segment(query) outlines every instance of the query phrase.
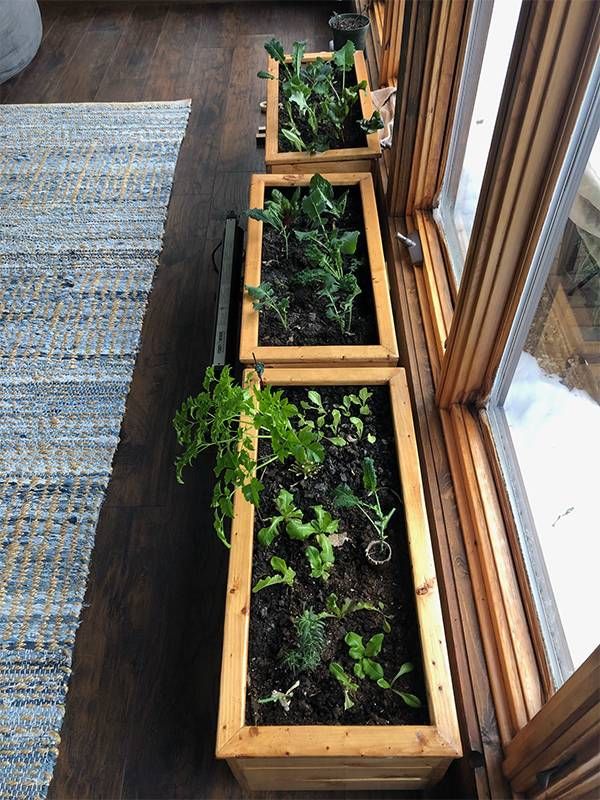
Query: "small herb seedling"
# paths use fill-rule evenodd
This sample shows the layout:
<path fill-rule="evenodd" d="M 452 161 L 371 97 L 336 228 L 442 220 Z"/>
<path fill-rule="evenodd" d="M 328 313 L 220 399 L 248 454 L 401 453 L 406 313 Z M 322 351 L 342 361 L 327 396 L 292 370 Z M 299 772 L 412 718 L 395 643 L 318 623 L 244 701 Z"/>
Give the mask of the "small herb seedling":
<path fill-rule="evenodd" d="M 285 560 L 274 555 L 270 560 L 271 567 L 276 574 L 260 579 L 255 585 L 252 590 L 254 594 L 265 588 L 280 584 L 284 584 L 291 587 L 293 585 L 296 573 L 292 568 L 288 566 Z"/>
<path fill-rule="evenodd" d="M 363 487 L 367 493 L 367 498 L 373 498 L 373 503 L 360 499 L 350 488 L 347 484 L 339 485 L 335 491 L 335 505 L 339 508 L 358 508 L 368 520 L 378 535 L 378 539 L 371 541 L 366 549 L 367 556 L 373 563 L 381 564 L 391 560 L 391 547 L 387 541 L 386 530 L 389 524 L 390 520 L 396 509 L 392 508 L 389 512 L 384 513 L 379 498 L 377 482 L 373 459 L 367 456 L 362 462 L 363 470 Z"/>
<path fill-rule="evenodd" d="M 260 529 L 257 535 L 259 541 L 262 546 L 266 547 L 270 546 L 280 532 L 280 527 L 285 524 L 289 533 L 289 527 L 293 521 L 302 521 L 302 511 L 296 507 L 293 495 L 282 487 L 275 501 L 275 504 L 279 514 L 268 519 L 268 525 Z"/>
<path fill-rule="evenodd" d="M 255 287 L 247 285 L 245 287 L 253 303 L 253 308 L 260 313 L 266 310 L 271 310 L 277 315 L 284 329 L 288 329 L 288 322 L 287 315 L 289 308 L 289 297 L 283 297 L 278 294 L 274 288 L 267 280 Z"/>
<path fill-rule="evenodd" d="M 298 679 L 285 693 L 274 689 L 271 694 L 271 695 L 264 698 L 261 698 L 257 701 L 262 704 L 273 703 L 278 703 L 281 705 L 285 712 L 289 711 L 294 691 L 301 685 Z"/>
<path fill-rule="evenodd" d="M 365 645 L 361 636 L 354 632 L 348 632 L 344 640 L 349 648 L 349 655 L 355 661 L 354 668 L 354 674 L 361 679 L 367 677 L 376 682 L 383 678 L 384 674 L 382 666 L 375 660 L 381 651 L 384 637 L 384 633 L 379 633 L 370 638 Z"/>
<path fill-rule="evenodd" d="M 335 561 L 335 557 L 332 545 L 327 534 L 318 533 L 316 537 L 318 547 L 311 545 L 306 548 L 306 555 L 311 567 L 311 577 L 320 578 L 324 581 L 329 580 L 331 570 Z"/>
<path fill-rule="evenodd" d="M 338 681 L 342 688 L 344 693 L 344 710 L 347 710 L 351 708 L 355 705 L 354 701 L 359 688 L 357 683 L 353 681 L 340 664 L 336 662 L 332 662 L 329 667 L 330 674 Z"/>
<path fill-rule="evenodd" d="M 376 605 L 368 601 L 354 600 L 346 597 L 340 605 L 336 594 L 332 593 L 327 597 L 325 606 L 328 613 L 340 620 L 345 618 L 350 614 L 362 611 L 366 611 L 376 613 L 380 615 L 382 620 L 382 626 L 384 633 L 391 633 L 391 628 L 390 620 L 394 618 L 385 612 L 385 607 L 384 603 L 380 601 Z"/>
<path fill-rule="evenodd" d="M 294 624 L 296 640 L 296 646 L 283 655 L 283 663 L 291 670 L 294 675 L 303 671 L 312 671 L 319 665 L 326 642 L 325 635 L 325 625 L 323 615 L 315 613 L 312 608 L 304 610 L 302 614 L 294 619 Z"/>
<path fill-rule="evenodd" d="M 392 691 L 400 697 L 407 706 L 414 708 L 420 708 L 422 704 L 420 700 L 416 695 L 398 690 L 394 686 L 397 680 L 404 675 L 413 671 L 413 664 L 409 662 L 404 662 L 390 683 L 383 677 L 376 681 L 381 688 Z"/>

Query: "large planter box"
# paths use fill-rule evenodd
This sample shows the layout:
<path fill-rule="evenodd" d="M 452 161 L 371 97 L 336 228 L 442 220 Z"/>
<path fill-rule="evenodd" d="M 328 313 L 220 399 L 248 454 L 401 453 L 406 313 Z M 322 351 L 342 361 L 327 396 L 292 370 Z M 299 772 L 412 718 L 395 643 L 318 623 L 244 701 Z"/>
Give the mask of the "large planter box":
<path fill-rule="evenodd" d="M 279 147 L 279 63 L 269 57 L 268 70 L 276 79 L 267 81 L 267 107 L 265 153 L 266 171 L 275 173 L 345 171 L 373 171 L 381 154 L 381 149 L 378 132 L 366 135 L 366 145 L 361 147 L 331 149 L 320 153 L 298 152 L 280 152 Z M 363 51 L 356 51 L 354 55 L 354 65 L 357 82 L 367 81 L 367 89 L 360 92 L 360 100 L 363 119 L 370 118 L 374 110 L 371 99 L 366 66 Z M 303 61 L 313 61 L 318 58 L 329 59 L 333 56 L 330 52 L 305 54 Z"/>
<path fill-rule="evenodd" d="M 240 343 L 240 361 L 244 364 L 252 364 L 255 358 L 268 366 L 295 364 L 305 366 L 346 365 L 395 366 L 398 362 L 398 353 L 388 279 L 381 238 L 372 176 L 364 173 L 323 174 L 334 186 L 355 187 L 359 188 L 362 205 L 363 224 L 374 311 L 377 325 L 377 343 L 366 345 L 345 345 L 265 346 L 259 344 L 259 313 L 254 309 L 252 300 L 245 290 L 243 298 Z M 248 223 L 244 281 L 244 285 L 257 286 L 261 280 L 263 222 L 249 218 Z M 291 175 L 252 175 L 250 189 L 250 208 L 264 208 L 265 192 L 269 187 L 283 188 L 307 186 L 312 176 L 308 174 Z"/>
<path fill-rule="evenodd" d="M 246 702 L 252 562 L 254 535 L 254 507 L 236 492 L 227 593 L 216 756 L 227 761 L 245 791 L 302 790 L 423 789 L 440 781 L 452 760 L 462 755 L 436 576 L 422 488 L 409 395 L 404 370 L 367 368 L 360 370 L 266 369 L 265 381 L 276 386 L 388 386 L 400 476 L 418 622 L 430 724 L 399 726 L 358 725 L 247 726 L 246 721 Z"/>

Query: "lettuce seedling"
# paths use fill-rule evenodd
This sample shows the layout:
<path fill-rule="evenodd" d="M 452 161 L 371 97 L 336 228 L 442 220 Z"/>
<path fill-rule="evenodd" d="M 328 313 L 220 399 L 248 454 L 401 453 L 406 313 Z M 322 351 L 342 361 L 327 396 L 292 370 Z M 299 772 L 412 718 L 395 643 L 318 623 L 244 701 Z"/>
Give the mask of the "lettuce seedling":
<path fill-rule="evenodd" d="M 380 601 L 376 605 L 368 601 L 354 600 L 346 597 L 340 606 L 336 593 L 332 593 L 327 597 L 325 606 L 328 614 L 340 620 L 342 620 L 350 614 L 362 611 L 367 611 L 379 614 L 382 620 L 382 626 L 385 633 L 391 633 L 391 628 L 390 620 L 394 617 L 385 613 L 385 607 L 384 603 Z"/>
<path fill-rule="evenodd" d="M 361 636 L 354 632 L 350 632 L 346 634 L 344 641 L 349 646 L 349 656 L 355 661 L 354 668 L 354 674 L 361 679 L 367 677 L 376 682 L 383 678 L 384 674 L 382 666 L 375 660 L 381 651 L 384 637 L 383 633 L 374 634 L 365 645 Z"/>
<path fill-rule="evenodd" d="M 280 532 L 280 527 L 283 525 L 289 526 L 294 521 L 302 520 L 302 511 L 295 506 L 293 495 L 282 487 L 275 501 L 275 504 L 279 514 L 267 520 L 268 525 L 260 529 L 257 535 L 259 541 L 262 546 L 266 547 L 270 546 Z"/>
<path fill-rule="evenodd" d="M 422 704 L 420 700 L 416 695 L 398 690 L 394 686 L 397 680 L 404 675 L 413 671 L 414 667 L 412 663 L 408 662 L 404 662 L 390 683 L 383 677 L 376 681 L 381 688 L 392 691 L 400 697 L 407 706 L 415 708 L 420 708 Z"/>
<path fill-rule="evenodd" d="M 344 693 L 344 710 L 347 710 L 351 708 L 355 705 L 354 701 L 359 688 L 357 683 L 353 681 L 340 664 L 336 662 L 332 662 L 329 667 L 329 672 L 340 684 Z"/>
<path fill-rule="evenodd" d="M 293 585 L 296 573 L 292 568 L 288 566 L 285 560 L 274 555 L 270 560 L 271 567 L 277 574 L 260 579 L 255 585 L 252 590 L 254 594 L 265 588 L 280 584 L 284 584 L 291 587 Z"/>
<path fill-rule="evenodd" d="M 296 519 L 291 520 L 286 529 L 290 538 L 304 541 L 314 535 L 322 534 L 326 535 L 337 532 L 339 527 L 339 521 L 332 518 L 329 512 L 325 511 L 322 506 L 313 506 L 314 518 L 310 522 L 305 523 L 300 520 Z"/>
<path fill-rule="evenodd" d="M 335 557 L 332 545 L 327 535 L 321 533 L 316 535 L 317 547 L 311 545 L 306 548 L 305 553 L 311 567 L 311 577 L 320 578 L 324 581 L 329 580 L 331 570 L 335 561 Z"/>

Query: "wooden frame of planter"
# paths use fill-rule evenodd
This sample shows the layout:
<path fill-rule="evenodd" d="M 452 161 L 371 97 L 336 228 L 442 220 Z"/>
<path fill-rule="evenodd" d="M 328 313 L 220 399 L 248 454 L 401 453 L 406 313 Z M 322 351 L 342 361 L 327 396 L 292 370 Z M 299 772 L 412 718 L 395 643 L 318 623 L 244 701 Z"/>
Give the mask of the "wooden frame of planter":
<path fill-rule="evenodd" d="M 246 702 L 254 522 L 254 508 L 238 490 L 235 495 L 225 618 L 216 756 L 227 761 L 245 791 L 302 790 L 423 789 L 441 780 L 451 762 L 462 753 L 435 568 L 424 500 L 409 394 L 403 368 L 326 369 L 300 369 L 266 369 L 263 379 L 275 386 L 385 385 L 389 388 L 415 595 L 430 724 L 413 726 L 355 726 L 333 725 L 247 726 L 246 721 Z"/>
<path fill-rule="evenodd" d="M 275 173 L 306 172 L 313 173 L 317 171 L 325 172 L 370 171 L 375 169 L 376 160 L 382 155 L 378 132 L 366 135 L 367 145 L 362 147 L 333 149 L 313 154 L 303 151 L 279 152 L 279 63 L 269 56 L 268 63 L 268 70 L 276 79 L 267 81 L 267 99 L 265 153 L 266 172 Z M 354 55 L 354 66 L 357 82 L 367 81 L 367 89 L 360 92 L 361 111 L 364 119 L 370 118 L 374 110 L 371 98 L 366 65 L 363 51 L 356 51 Z M 303 62 L 313 61 L 319 58 L 327 60 L 332 58 L 333 53 L 329 52 L 304 54 Z M 286 60 L 291 61 L 289 55 Z"/>
<path fill-rule="evenodd" d="M 343 363 L 349 365 L 364 366 L 368 365 L 395 366 L 398 362 L 398 350 L 389 288 L 372 177 L 367 173 L 339 173 L 322 175 L 335 186 L 358 186 L 361 196 L 366 244 L 379 342 L 373 345 L 259 346 L 259 313 L 254 309 L 252 300 L 247 292 L 243 292 L 239 360 L 244 364 L 253 364 L 254 358 L 268 366 L 295 364 L 303 366 L 323 366 Z M 244 285 L 256 286 L 261 283 L 262 238 L 263 222 L 248 218 L 244 281 Z M 265 188 L 307 186 L 312 174 L 274 175 L 254 174 L 251 179 L 249 203 L 251 208 L 264 208 Z"/>

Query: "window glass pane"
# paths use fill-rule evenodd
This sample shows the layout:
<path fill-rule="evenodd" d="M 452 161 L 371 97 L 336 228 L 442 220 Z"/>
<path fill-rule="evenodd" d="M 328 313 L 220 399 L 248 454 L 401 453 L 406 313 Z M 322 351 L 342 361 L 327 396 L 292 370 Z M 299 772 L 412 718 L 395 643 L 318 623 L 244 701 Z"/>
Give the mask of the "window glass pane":
<path fill-rule="evenodd" d="M 461 85 L 458 109 L 450 152 L 447 172 L 442 192 L 438 217 L 446 237 L 456 278 L 459 283 L 471 233 L 489 151 L 521 6 L 521 0 L 478 0 L 475 5 Z"/>
<path fill-rule="evenodd" d="M 597 140 L 573 204 L 504 404 L 504 409 L 531 513 L 555 602 L 574 667 L 579 666 L 598 644 L 597 610 L 600 606 L 600 508 L 600 144 Z"/>

